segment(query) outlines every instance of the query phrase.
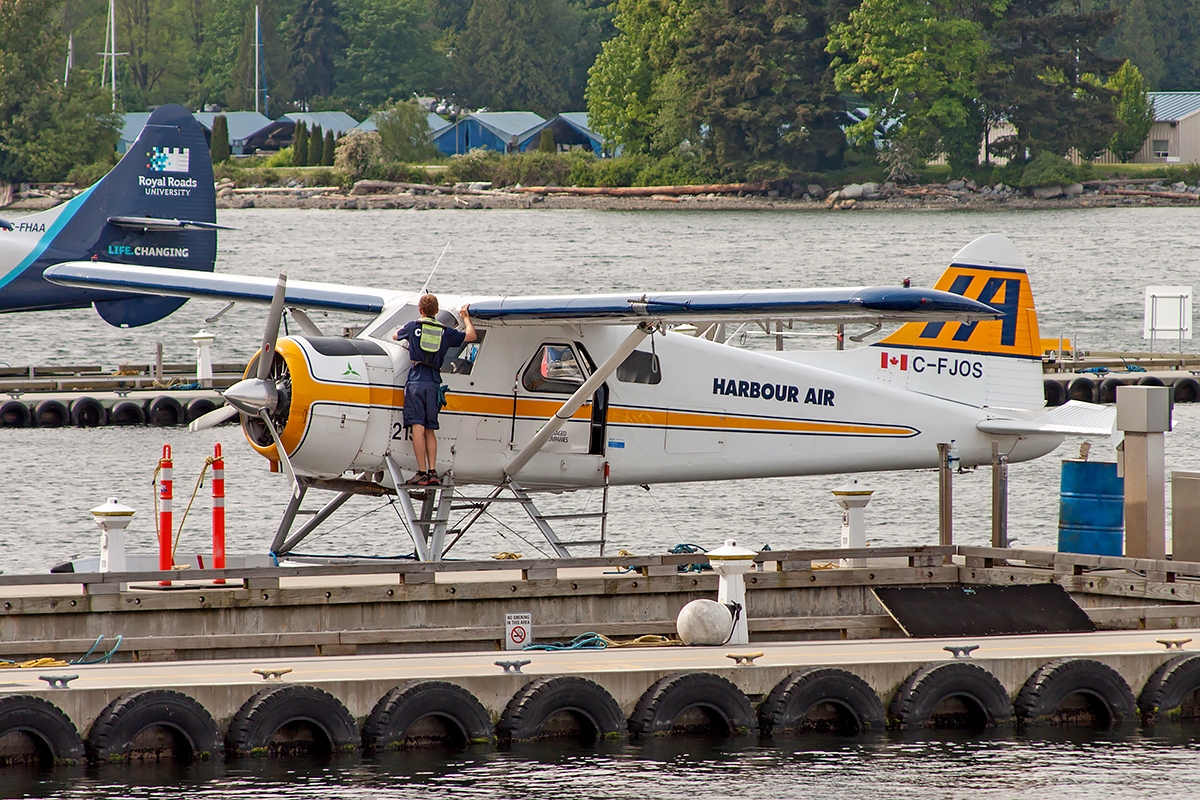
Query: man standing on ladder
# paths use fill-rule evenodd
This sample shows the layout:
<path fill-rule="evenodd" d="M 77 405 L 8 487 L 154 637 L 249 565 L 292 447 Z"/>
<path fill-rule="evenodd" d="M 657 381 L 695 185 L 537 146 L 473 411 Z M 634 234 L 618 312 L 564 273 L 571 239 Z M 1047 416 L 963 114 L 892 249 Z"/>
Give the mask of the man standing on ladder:
<path fill-rule="evenodd" d="M 403 426 L 410 429 L 418 471 L 405 485 L 438 486 L 440 482 L 436 466 L 437 449 L 436 432 L 439 427 L 438 416 L 440 408 L 439 391 L 442 380 L 440 370 L 448 351 L 452 348 L 476 341 L 477 335 L 466 304 L 459 311 L 466 332 L 444 326 L 435 319 L 439 311 L 438 299 L 433 294 L 423 294 L 418 303 L 419 319 L 405 324 L 394 334 L 394 339 L 405 344 L 409 350 L 411 365 L 406 379 L 403 418 Z"/>

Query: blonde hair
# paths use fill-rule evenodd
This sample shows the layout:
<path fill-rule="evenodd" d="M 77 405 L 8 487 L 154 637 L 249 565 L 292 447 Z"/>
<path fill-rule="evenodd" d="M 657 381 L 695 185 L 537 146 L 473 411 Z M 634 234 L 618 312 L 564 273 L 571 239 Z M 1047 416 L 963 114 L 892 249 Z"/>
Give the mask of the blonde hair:
<path fill-rule="evenodd" d="M 432 294 L 426 294 L 421 296 L 418 306 L 419 313 L 423 316 L 430 317 L 435 317 L 439 310 L 439 304 L 436 296 Z"/>

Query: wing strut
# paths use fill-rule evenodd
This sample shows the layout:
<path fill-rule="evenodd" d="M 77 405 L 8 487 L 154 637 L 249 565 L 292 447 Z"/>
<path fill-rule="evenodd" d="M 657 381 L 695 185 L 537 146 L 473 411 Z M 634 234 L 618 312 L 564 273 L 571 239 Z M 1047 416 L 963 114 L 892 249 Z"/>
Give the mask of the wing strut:
<path fill-rule="evenodd" d="M 641 322 L 583 384 L 565 401 L 555 413 L 537 432 L 521 450 L 517 456 L 505 469 L 504 475 L 507 480 L 516 476 L 541 449 L 561 424 L 570 419 L 581 406 L 636 348 L 646 336 L 651 335 L 657 326 L 657 322 Z"/>

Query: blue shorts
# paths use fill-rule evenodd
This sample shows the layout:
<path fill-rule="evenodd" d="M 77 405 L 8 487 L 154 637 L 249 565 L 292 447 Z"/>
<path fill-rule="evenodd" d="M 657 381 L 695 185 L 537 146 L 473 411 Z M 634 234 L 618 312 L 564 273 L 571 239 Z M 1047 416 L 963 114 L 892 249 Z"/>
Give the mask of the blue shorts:
<path fill-rule="evenodd" d="M 405 397 L 403 411 L 403 423 L 405 427 L 420 425 L 430 430 L 438 430 L 439 426 L 438 419 L 439 406 L 438 401 L 439 384 L 435 383 L 423 382 L 408 382 L 405 386 Z"/>

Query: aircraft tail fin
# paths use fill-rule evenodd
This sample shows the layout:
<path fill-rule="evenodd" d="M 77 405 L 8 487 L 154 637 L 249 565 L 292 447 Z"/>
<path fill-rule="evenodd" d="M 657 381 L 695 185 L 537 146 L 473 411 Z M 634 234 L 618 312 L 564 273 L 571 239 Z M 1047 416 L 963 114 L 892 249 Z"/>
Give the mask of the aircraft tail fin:
<path fill-rule="evenodd" d="M 872 346 L 877 349 L 879 378 L 894 382 L 900 379 L 911 390 L 981 406 L 1039 408 L 1044 406 L 1041 363 L 1041 342 L 1033 296 L 1022 254 L 1007 237 L 992 233 L 976 239 L 959 251 L 934 288 L 976 299 L 997 309 L 1003 316 L 998 320 L 966 323 L 952 322 L 907 323 Z"/>
<path fill-rule="evenodd" d="M 99 315 L 112 325 L 127 327 L 140 326 L 161 319 L 179 308 L 187 299 L 174 297 L 121 297 L 99 291 L 58 286 L 43 280 L 42 271 L 56 263 L 91 260 L 212 272 L 216 262 L 216 203 L 212 167 L 204 130 L 185 107 L 169 104 L 152 111 L 136 141 L 111 171 L 93 186 L 61 206 L 19 219 L 21 237 L 0 242 L 0 311 L 82 307 L 94 303 Z"/>

